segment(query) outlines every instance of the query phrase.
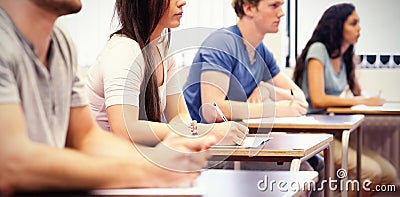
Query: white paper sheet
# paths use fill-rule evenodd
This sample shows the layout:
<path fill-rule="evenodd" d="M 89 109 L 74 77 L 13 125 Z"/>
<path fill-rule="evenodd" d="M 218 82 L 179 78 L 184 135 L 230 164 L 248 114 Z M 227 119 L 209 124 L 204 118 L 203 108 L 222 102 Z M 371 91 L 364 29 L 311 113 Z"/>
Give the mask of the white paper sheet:
<path fill-rule="evenodd" d="M 263 145 L 273 138 L 270 137 L 265 135 L 264 135 L 260 136 L 252 137 L 246 137 L 242 145 L 238 146 L 239 145 L 219 145 L 211 146 L 211 148 L 259 148 L 263 147 Z"/>
<path fill-rule="evenodd" d="M 311 116 L 301 116 L 299 117 L 287 117 L 271 118 L 267 118 L 249 119 L 244 119 L 243 122 L 249 124 L 273 124 L 282 123 L 287 124 L 294 123 L 292 124 L 298 123 L 302 124 L 307 123 L 318 123 L 318 120 Z"/>

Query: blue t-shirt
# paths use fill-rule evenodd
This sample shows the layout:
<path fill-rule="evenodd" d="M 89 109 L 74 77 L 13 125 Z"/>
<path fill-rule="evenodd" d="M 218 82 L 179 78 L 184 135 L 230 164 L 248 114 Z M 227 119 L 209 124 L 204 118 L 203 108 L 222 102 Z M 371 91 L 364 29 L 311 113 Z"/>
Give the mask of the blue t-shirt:
<path fill-rule="evenodd" d="M 339 74 L 334 71 L 332 63 L 327 50 L 324 44 L 320 42 L 314 42 L 310 47 L 307 53 L 305 61 L 305 68 L 303 72 L 303 81 L 301 87 L 305 94 L 308 104 L 309 104 L 308 113 L 326 113 L 326 109 L 317 108 L 313 108 L 311 101 L 309 90 L 308 77 L 308 61 L 313 58 L 320 60 L 324 67 L 324 88 L 325 94 L 330 95 L 339 96 L 344 90 L 347 85 L 347 81 L 345 65 L 343 59 L 341 67 Z"/>
<path fill-rule="evenodd" d="M 250 63 L 250 59 L 240 31 L 236 24 L 230 27 L 217 30 L 210 35 L 204 42 L 197 53 L 194 59 L 186 82 L 183 89 L 185 99 L 192 119 L 202 122 L 201 113 L 200 109 L 202 104 L 201 98 L 200 81 L 200 76 L 203 71 L 219 71 L 224 73 L 230 77 L 229 89 L 227 95 L 227 100 L 242 101 L 246 101 L 258 84 L 262 81 L 267 81 L 278 74 L 280 70 L 272 54 L 262 42 L 256 48 L 256 56 L 253 64 Z"/>

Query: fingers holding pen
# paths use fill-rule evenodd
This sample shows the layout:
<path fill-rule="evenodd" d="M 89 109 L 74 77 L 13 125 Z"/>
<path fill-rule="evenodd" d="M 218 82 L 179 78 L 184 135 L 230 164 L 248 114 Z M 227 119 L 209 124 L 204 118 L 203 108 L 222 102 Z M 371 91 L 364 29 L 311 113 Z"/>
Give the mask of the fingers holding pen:
<path fill-rule="evenodd" d="M 298 115 L 305 115 L 307 112 L 308 107 L 308 103 L 304 101 L 300 100 L 293 100 L 291 103 L 291 108 L 298 112 Z"/>
<path fill-rule="evenodd" d="M 230 122 L 231 124 L 231 129 L 237 131 L 238 134 L 242 136 L 238 136 L 241 137 L 245 137 L 249 132 L 249 131 L 248 127 L 239 123 L 235 122 Z"/>
<path fill-rule="evenodd" d="M 218 123 L 214 124 L 211 134 L 215 136 L 217 139 L 219 145 L 232 145 L 241 144 L 241 143 L 248 133 L 249 132 L 248 128 L 243 125 L 240 124 L 235 122 L 230 121 L 228 122 Z"/>
<path fill-rule="evenodd" d="M 231 128 L 230 132 L 233 138 L 233 142 L 238 145 L 241 145 L 249 132 L 249 129 L 247 127 L 236 122 L 231 122 Z"/>

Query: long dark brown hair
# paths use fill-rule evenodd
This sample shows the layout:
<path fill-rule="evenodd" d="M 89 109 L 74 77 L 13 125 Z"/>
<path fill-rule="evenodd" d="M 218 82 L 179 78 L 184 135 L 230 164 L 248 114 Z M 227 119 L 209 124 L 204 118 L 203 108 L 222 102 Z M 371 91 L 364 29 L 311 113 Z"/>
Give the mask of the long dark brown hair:
<path fill-rule="evenodd" d="M 142 52 L 145 62 L 145 67 L 144 78 L 141 85 L 139 103 L 139 112 L 140 110 L 139 119 L 160 122 L 161 111 L 160 108 L 160 100 L 158 91 L 157 78 L 154 71 L 156 67 L 156 65 L 152 55 L 151 47 L 147 47 L 150 43 L 150 37 L 162 17 L 166 12 L 169 6 L 170 0 L 116 0 L 115 7 L 115 12 L 118 15 L 120 24 L 120 29 L 113 33 L 112 33 L 110 37 L 116 34 L 121 34 L 136 41 L 142 50 Z M 168 40 L 167 47 L 169 46 L 170 29 L 167 29 Z"/>
<path fill-rule="evenodd" d="M 303 74 L 306 64 L 305 59 L 309 49 L 312 44 L 316 42 L 320 42 L 325 45 L 329 55 L 333 59 L 339 57 L 341 54 L 341 46 L 343 39 L 343 34 L 344 24 L 348 17 L 348 16 L 352 14 L 355 9 L 354 5 L 347 3 L 343 3 L 332 6 L 325 11 L 322 17 L 319 21 L 317 26 L 314 31 L 311 38 L 307 43 L 300 56 L 297 58 L 296 65 L 293 75 L 293 78 L 296 84 L 301 87 L 303 82 Z M 355 96 L 359 94 L 355 88 L 355 65 L 353 61 L 354 51 L 354 45 L 350 45 L 347 50 L 343 54 L 343 60 L 346 66 L 346 71 L 348 84 L 350 89 Z"/>

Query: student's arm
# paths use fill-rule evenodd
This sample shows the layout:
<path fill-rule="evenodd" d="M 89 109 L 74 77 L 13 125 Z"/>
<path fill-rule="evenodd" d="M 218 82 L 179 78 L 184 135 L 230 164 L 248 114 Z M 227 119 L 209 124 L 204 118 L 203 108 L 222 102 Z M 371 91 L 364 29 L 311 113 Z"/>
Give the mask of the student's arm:
<path fill-rule="evenodd" d="M 131 143 L 116 137 L 110 133 L 100 130 L 91 118 L 89 112 L 88 107 L 82 107 L 71 109 L 71 119 L 69 127 L 68 141 L 67 145 L 80 150 L 87 154 L 94 156 L 100 156 L 103 158 L 109 158 L 109 157 L 125 159 L 137 164 L 134 166 L 125 166 L 130 169 L 119 168 L 115 169 L 129 174 L 130 171 L 139 181 L 144 180 L 143 185 L 138 184 L 138 187 L 157 187 L 176 186 L 182 183 L 193 180 L 198 175 L 198 171 L 206 165 L 208 153 L 203 150 L 216 143 L 214 136 L 193 138 L 191 139 L 172 134 L 168 134 L 163 141 L 153 148 L 138 146 L 140 145 L 132 145 Z M 90 124 L 82 124 L 83 119 Z M 161 166 L 161 168 L 153 164 L 154 163 Z M 131 184 L 128 181 L 123 184 Z M 123 175 L 117 175 L 123 178 Z"/>
<path fill-rule="evenodd" d="M 0 124 L 4 126 L 0 131 L 0 193 L 6 193 L 10 194 L 14 191 L 73 190 L 84 190 L 98 188 L 135 187 L 158 187 L 177 186 L 181 183 L 194 180 L 198 173 L 177 173 L 157 167 L 145 159 L 130 143 L 118 139 L 109 133 L 101 131 L 91 119 L 87 107 L 71 109 L 71 118 L 67 144 L 71 148 L 59 149 L 31 141 L 26 134 L 26 130 L 29 125 L 25 123 L 21 106 L 17 104 L 0 104 Z M 170 145 L 184 151 L 198 151 L 213 143 L 213 139 L 197 139 L 184 143 L 178 138 L 172 136 L 165 144 Z M 188 169 L 198 168 L 206 162 L 206 155 L 202 153 L 187 157 L 180 152 L 173 155 L 168 155 L 167 159 L 185 164 Z M 160 146 L 152 151 L 160 155 L 165 154 L 166 149 Z M 82 152 L 74 150 L 79 148 Z"/>
<path fill-rule="evenodd" d="M 202 124 L 198 123 L 198 129 L 199 135 L 208 134 L 214 135 L 219 145 L 231 145 L 240 144 L 243 140 L 248 132 L 248 128 L 235 122 L 221 122 L 223 123 L 207 124 Z M 175 132 L 179 132 L 190 129 L 188 127 L 191 121 L 191 118 L 182 94 L 174 94 L 176 95 L 167 96 L 166 117 L 170 124 L 169 125 Z"/>
<path fill-rule="evenodd" d="M 100 187 L 105 187 L 108 181 L 105 179 L 116 180 L 115 177 L 110 176 L 111 173 L 97 173 L 106 171 L 118 167 L 117 162 L 109 162 L 105 160 L 91 158 L 70 149 L 63 149 L 53 148 L 37 143 L 30 141 L 26 133 L 26 126 L 23 115 L 20 105 L 16 104 L 0 104 L 0 124 L 4 126 L 0 133 L 0 155 L 1 159 L 0 169 L 2 176 L 0 176 L 0 184 L 7 185 L 14 190 L 22 190 L 31 191 L 51 189 L 80 189 Z M 118 171 L 113 173 L 117 175 Z"/>
<path fill-rule="evenodd" d="M 228 119 L 233 120 L 252 118 L 271 117 L 281 117 L 300 116 L 306 113 L 306 110 L 302 104 L 302 103 L 297 100 L 293 101 L 289 100 L 275 102 L 267 101 L 259 103 L 242 102 L 225 100 L 229 86 L 229 76 L 219 71 L 206 71 L 201 74 L 201 80 L 202 104 L 203 106 L 202 111 L 203 115 L 207 122 L 213 122 L 214 120 L 223 121 L 218 114 L 212 112 L 208 106 L 212 106 L 215 101 L 217 104 Z"/>
<path fill-rule="evenodd" d="M 167 136 L 172 131 L 167 124 L 163 123 L 149 121 L 139 120 L 139 109 L 137 106 L 129 105 L 112 105 L 106 109 L 108 120 L 110 124 L 110 128 L 112 132 L 128 140 L 141 144 L 149 146 L 155 146 Z"/>
<path fill-rule="evenodd" d="M 179 93 L 180 94 L 168 95 L 166 98 L 166 104 L 165 115 L 168 122 L 171 123 L 171 122 L 188 124 L 191 122 L 191 118 L 184 99 L 183 94 Z"/>
<path fill-rule="evenodd" d="M 363 96 L 362 89 L 356 76 L 355 85 L 354 83 L 355 88 L 354 86 L 355 90 L 355 92 L 359 94 L 354 96 Z M 378 96 L 380 96 L 379 94 Z"/>
<path fill-rule="evenodd" d="M 279 72 L 275 77 L 267 82 L 261 81 L 260 83 L 249 97 L 248 101 L 254 103 L 263 101 L 267 99 L 271 99 L 273 101 L 290 100 L 292 99 L 291 90 L 292 90 L 295 99 L 302 101 L 307 109 L 308 105 L 303 92 L 292 80 L 283 73 Z"/>
<path fill-rule="evenodd" d="M 324 68 L 322 62 L 316 59 L 310 59 L 308 63 L 308 81 L 311 101 L 314 108 L 324 108 L 336 106 L 352 106 L 360 104 L 371 105 L 382 105 L 384 101 L 382 98 L 376 97 L 365 98 L 363 97 L 357 96 L 353 98 L 342 98 L 339 96 L 334 96 L 325 94 L 324 88 L 325 84 L 324 77 Z"/>
<path fill-rule="evenodd" d="M 273 87 L 275 91 L 276 96 L 276 100 L 290 100 L 292 97 L 290 90 L 292 90 L 296 99 L 303 101 L 307 104 L 305 97 L 304 92 L 285 74 L 281 71 L 274 77 L 270 80 L 268 84 L 273 85 Z"/>
<path fill-rule="evenodd" d="M 202 112 L 203 116 L 207 122 L 212 122 L 216 121 L 219 122 L 223 121 L 219 114 L 214 110 L 213 105 L 214 101 L 217 104 L 228 120 L 234 120 L 250 118 L 262 117 L 262 103 L 250 104 L 246 102 L 239 102 L 235 101 L 225 100 L 229 87 L 230 80 L 229 76 L 224 73 L 217 71 L 206 71 L 201 73 L 201 84 L 200 86 L 201 90 L 202 108 Z"/>

